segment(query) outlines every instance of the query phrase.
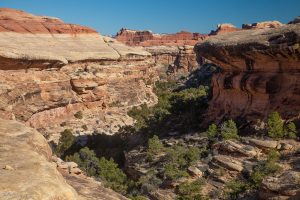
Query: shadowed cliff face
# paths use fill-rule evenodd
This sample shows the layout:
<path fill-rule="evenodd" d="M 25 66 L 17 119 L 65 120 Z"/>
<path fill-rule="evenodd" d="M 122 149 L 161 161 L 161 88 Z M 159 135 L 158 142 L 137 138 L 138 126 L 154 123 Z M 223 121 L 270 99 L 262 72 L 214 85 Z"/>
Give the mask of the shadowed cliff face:
<path fill-rule="evenodd" d="M 241 117 L 248 119 L 264 118 L 272 111 L 279 111 L 284 117 L 288 118 L 299 117 L 300 105 L 300 51 L 299 47 L 300 37 L 300 24 L 286 25 L 273 29 L 266 29 L 246 31 L 241 31 L 213 37 L 206 41 L 195 46 L 195 50 L 199 58 L 203 57 L 210 60 L 222 68 L 224 72 L 214 75 L 213 80 L 213 98 L 210 104 L 209 115 L 212 120 L 215 117 L 220 120 L 224 117 L 236 118 Z"/>
<path fill-rule="evenodd" d="M 10 9 L 0 9 L 0 118 L 15 119 L 43 131 L 43 133 L 50 134 L 56 133 L 56 137 L 50 139 L 56 140 L 59 133 L 65 129 L 70 128 L 78 132 L 85 132 L 89 134 L 95 131 L 112 134 L 118 130 L 120 126 L 133 124 L 133 120 L 126 114 L 128 108 L 145 103 L 150 105 L 156 103 L 157 99 L 152 90 L 151 84 L 156 78 L 155 72 L 152 68 L 154 64 L 151 54 L 138 47 L 129 47 L 111 38 L 102 36 L 93 30 L 83 26 L 67 24 L 56 18 L 35 16 L 22 11 Z M 83 113 L 79 118 L 73 117 L 78 112 Z M 81 127 L 87 124 L 86 131 Z"/>

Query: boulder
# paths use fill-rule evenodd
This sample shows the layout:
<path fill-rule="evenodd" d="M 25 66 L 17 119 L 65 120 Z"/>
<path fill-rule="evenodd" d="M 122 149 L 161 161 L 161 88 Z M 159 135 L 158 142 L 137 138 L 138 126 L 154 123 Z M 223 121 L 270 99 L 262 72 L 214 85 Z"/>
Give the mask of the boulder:
<path fill-rule="evenodd" d="M 251 138 L 249 138 L 248 141 L 252 144 L 260 148 L 266 148 L 268 149 L 273 148 L 277 148 L 278 142 L 279 141 L 271 140 L 263 140 Z"/>
<path fill-rule="evenodd" d="M 213 157 L 214 161 L 218 162 L 220 164 L 225 168 L 229 170 L 232 170 L 240 172 L 243 170 L 243 164 L 239 161 L 231 157 L 223 155 L 218 155 Z"/>
<path fill-rule="evenodd" d="M 300 173 L 295 171 L 285 171 L 284 173 L 279 176 L 275 177 L 269 177 L 263 180 L 259 190 L 259 195 L 261 199 L 269 200 L 276 199 L 284 200 L 285 199 L 300 199 Z"/>
<path fill-rule="evenodd" d="M 203 176 L 203 172 L 201 170 L 194 166 L 190 166 L 189 168 L 188 166 L 188 172 L 193 176 L 200 178 Z"/>
<path fill-rule="evenodd" d="M 244 156 L 250 157 L 254 157 L 258 155 L 260 150 L 254 147 L 249 145 L 245 145 L 240 143 L 236 141 L 230 140 L 225 140 L 227 141 L 222 141 L 218 143 L 214 144 L 213 148 L 215 149 L 219 149 L 229 153 L 236 153 L 240 154 Z"/>

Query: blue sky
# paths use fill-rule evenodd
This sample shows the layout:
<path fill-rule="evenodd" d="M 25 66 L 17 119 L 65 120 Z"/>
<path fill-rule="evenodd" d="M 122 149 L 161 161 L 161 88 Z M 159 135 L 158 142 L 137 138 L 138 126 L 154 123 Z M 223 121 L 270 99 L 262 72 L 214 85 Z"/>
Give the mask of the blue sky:
<path fill-rule="evenodd" d="M 300 0 L 0 0 L 0 7 L 6 7 L 20 9 L 39 15 L 45 15 L 58 17 L 67 22 L 89 26 L 104 34 L 115 34 L 120 28 L 124 27 L 141 30 L 151 30 L 158 33 L 172 33 L 184 30 L 195 32 L 207 33 L 211 30 L 216 28 L 216 24 L 229 22 L 237 26 L 241 26 L 241 24 L 270 20 L 278 20 L 285 23 L 300 15 Z"/>

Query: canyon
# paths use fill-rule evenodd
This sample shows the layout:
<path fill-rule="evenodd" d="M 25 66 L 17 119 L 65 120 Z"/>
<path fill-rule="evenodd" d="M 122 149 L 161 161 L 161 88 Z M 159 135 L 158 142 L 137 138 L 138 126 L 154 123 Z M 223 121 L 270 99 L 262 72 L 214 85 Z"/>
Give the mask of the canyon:
<path fill-rule="evenodd" d="M 268 159 L 268 152 L 275 149 L 284 157 L 277 163 L 285 170 L 263 179 L 255 197 L 262 199 L 299 199 L 299 143 L 297 138 L 273 139 L 264 136 L 260 138 L 244 136 L 221 141 L 217 138 L 211 139 L 204 130 L 208 124 L 215 123 L 221 126 L 225 120 L 234 119 L 240 124 L 259 124 L 266 120 L 271 113 L 278 111 L 286 122 L 299 122 L 300 114 L 300 24 L 298 18 L 286 25 L 276 21 L 245 24 L 240 29 L 230 24 L 221 24 L 209 34 L 190 33 L 185 31 L 173 34 L 155 34 L 150 31 L 140 31 L 121 29 L 114 38 L 104 36 L 88 27 L 66 23 L 58 18 L 32 15 L 23 11 L 0 7 L 0 137 L 0 199 L 60 199 L 65 200 L 124 199 L 128 198 L 106 187 L 99 178 L 89 177 L 82 167 L 72 161 L 64 161 L 54 155 L 51 148 L 55 147 L 61 135 L 67 130 L 74 135 L 78 144 L 88 137 L 98 149 L 97 136 L 106 136 L 107 140 L 98 139 L 102 143 L 111 143 L 113 136 L 125 137 L 123 146 L 119 150 L 124 158 L 124 172 L 134 180 L 140 178 L 161 178 L 159 186 L 151 191 L 142 191 L 152 199 L 175 199 L 180 185 L 204 178 L 203 194 L 217 200 L 228 181 L 238 179 L 244 180 L 244 172 L 251 174 L 255 168 Z M 160 135 L 163 148 L 151 161 L 148 154 L 149 143 L 145 142 L 155 131 L 161 133 L 166 130 L 154 130 L 137 135 L 132 135 L 138 131 L 134 126 L 138 120 L 128 114 L 133 108 L 139 112 L 146 108 L 150 118 L 143 116 L 143 120 L 150 124 L 170 116 L 172 109 L 169 114 L 159 110 L 161 115 L 151 115 L 151 107 L 161 103 L 157 91 L 156 81 L 177 80 L 183 76 L 187 82 L 198 69 L 200 79 L 205 72 L 201 72 L 207 65 L 217 67 L 216 71 L 209 74 L 208 85 L 169 91 L 175 93 L 171 108 L 176 107 L 176 98 L 180 98 L 177 107 L 184 109 L 174 111 L 175 118 L 181 120 L 178 116 L 186 114 L 184 108 L 191 106 L 190 102 L 202 107 L 203 121 L 196 125 L 197 131 L 186 129 L 183 135 L 175 129 L 182 123 L 189 123 L 192 119 L 184 121 L 162 121 L 170 127 L 165 135 Z M 188 151 L 191 147 L 202 148 L 204 157 L 194 163 L 190 163 L 185 173 L 187 177 L 174 181 L 162 178 L 169 147 L 176 149 L 177 145 Z M 122 136 L 123 127 L 129 128 L 130 135 Z M 186 118 L 193 117 L 192 110 L 188 110 Z M 104 149 L 112 154 L 116 149 Z"/>
<path fill-rule="evenodd" d="M 193 33 L 183 31 L 173 34 L 160 34 L 152 33 L 152 31 L 140 31 L 123 28 L 116 34 L 115 39 L 129 46 L 139 46 L 144 48 L 144 49 L 152 54 L 158 72 L 161 78 L 168 78 L 172 77 L 176 79 L 181 77 L 186 76 L 193 71 L 198 68 L 198 63 L 193 48 L 195 44 L 208 38 L 207 34 Z M 165 76 L 166 71 L 168 76 Z"/>

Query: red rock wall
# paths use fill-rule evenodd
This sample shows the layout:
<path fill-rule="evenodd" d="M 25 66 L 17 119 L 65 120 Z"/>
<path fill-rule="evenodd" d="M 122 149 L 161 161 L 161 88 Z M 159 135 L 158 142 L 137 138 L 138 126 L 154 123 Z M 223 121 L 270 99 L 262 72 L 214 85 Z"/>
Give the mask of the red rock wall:
<path fill-rule="evenodd" d="M 57 18 L 48 17 L 44 16 L 35 16 L 31 14 L 27 13 L 23 11 L 5 8 L 0 8 L 0 32 L 28 33 L 33 33 L 33 34 L 37 33 L 54 34 L 70 34 L 77 35 L 75 34 L 93 33 L 97 33 L 96 31 L 90 28 L 82 26 L 71 24 L 67 24 Z"/>
<path fill-rule="evenodd" d="M 152 32 L 148 31 L 137 31 L 125 29 L 121 29 L 117 34 L 115 38 L 119 41 L 131 46 L 146 46 L 144 47 L 153 46 L 159 46 L 163 45 L 168 46 L 177 46 L 190 45 L 194 45 L 198 42 L 204 40 L 207 36 L 207 35 L 196 33 L 192 33 L 183 31 L 178 33 L 172 34 L 153 34 Z"/>
<path fill-rule="evenodd" d="M 197 57 L 203 57 L 210 60 L 216 64 L 223 68 L 223 72 L 215 75 L 213 78 L 213 99 L 211 100 L 208 114 L 210 119 L 235 118 L 243 118 L 251 120 L 264 119 L 270 113 L 274 111 L 279 111 L 284 117 L 288 118 L 299 117 L 300 111 L 300 51 L 299 47 L 300 37 L 300 24 L 296 25 L 288 25 L 272 29 L 241 31 L 213 37 L 206 41 L 195 46 Z"/>

